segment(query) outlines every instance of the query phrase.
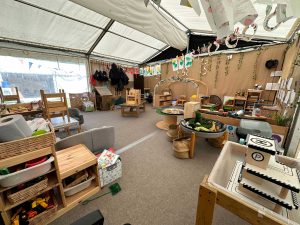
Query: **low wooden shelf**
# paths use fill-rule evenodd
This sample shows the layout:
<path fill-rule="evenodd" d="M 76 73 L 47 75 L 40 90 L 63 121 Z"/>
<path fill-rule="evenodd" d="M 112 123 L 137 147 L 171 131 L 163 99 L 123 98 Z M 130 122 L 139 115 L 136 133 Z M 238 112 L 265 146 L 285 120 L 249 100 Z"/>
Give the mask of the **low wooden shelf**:
<path fill-rule="evenodd" d="M 100 191 L 100 184 L 98 166 L 97 158 L 85 145 L 79 144 L 63 150 L 57 152 L 57 158 L 59 173 L 59 180 L 62 184 L 64 179 L 81 171 L 88 168 L 92 172 L 95 177 L 93 180 L 91 185 L 87 188 L 71 196 L 62 195 L 62 201 L 64 205 L 64 208 L 61 208 L 62 212 L 65 212 L 73 208 L 79 204 L 84 200 L 92 196 Z M 60 210 L 58 210 L 57 218 L 60 214 Z M 63 187 L 62 190 L 63 193 Z"/>
<path fill-rule="evenodd" d="M 48 147 L 46 148 L 40 149 L 32 152 L 21 154 L 17 156 L 12 157 L 1 160 L 1 167 L 10 167 L 19 164 L 24 163 L 31 160 L 53 153 L 52 147 Z"/>
<path fill-rule="evenodd" d="M 221 189 L 213 186 L 209 184 L 207 180 L 209 176 L 205 176 L 200 186 L 199 190 L 197 211 L 196 218 L 196 225 L 209 225 L 213 224 L 213 216 L 216 203 L 217 204 L 222 207 L 228 210 L 251 224 L 256 225 L 282 225 L 287 224 L 268 213 L 261 211 L 239 198 L 234 196 L 227 193 Z"/>
<path fill-rule="evenodd" d="M 13 204 L 9 203 L 6 197 L 6 192 L 18 185 L 10 187 L 4 187 L 0 188 L 0 208 L 2 217 L 5 225 L 11 225 L 11 217 L 13 213 L 13 209 L 17 207 L 21 204 L 37 196 L 53 189 L 57 189 L 58 193 L 56 196 L 58 204 L 58 210 L 47 222 L 42 224 L 48 224 L 72 209 L 83 201 L 92 196 L 100 191 L 100 185 L 97 159 L 87 147 L 83 145 L 78 145 L 56 152 L 54 146 L 41 149 L 32 152 L 21 154 L 20 155 L 0 160 L 1 166 L 5 167 L 9 167 L 23 163 L 42 156 L 51 155 L 55 158 L 51 169 L 43 174 L 41 175 L 47 175 L 48 179 L 48 187 L 42 190 L 35 195 L 27 198 L 17 203 Z M 87 168 L 95 177 L 89 187 L 71 196 L 65 197 L 62 184 L 63 179 Z"/>
<path fill-rule="evenodd" d="M 57 160 L 58 164 L 59 174 L 61 180 L 82 170 L 94 165 L 97 165 L 97 159 L 96 157 L 85 145 L 79 144 L 63 150 L 57 152 Z"/>

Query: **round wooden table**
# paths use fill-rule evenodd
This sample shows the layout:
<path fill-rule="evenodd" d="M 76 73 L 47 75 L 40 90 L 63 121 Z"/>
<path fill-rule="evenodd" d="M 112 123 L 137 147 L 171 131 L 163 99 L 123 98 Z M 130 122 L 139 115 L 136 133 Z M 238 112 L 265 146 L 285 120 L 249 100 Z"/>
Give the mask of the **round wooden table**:
<path fill-rule="evenodd" d="M 157 113 L 163 116 L 163 120 L 156 123 L 156 127 L 163 130 L 168 130 L 170 125 L 173 124 L 177 124 L 177 116 L 183 115 L 183 110 L 182 113 L 174 114 L 170 114 L 162 112 L 162 110 L 169 108 L 184 109 L 181 107 L 166 107 L 164 108 L 160 108 L 156 110 Z"/>

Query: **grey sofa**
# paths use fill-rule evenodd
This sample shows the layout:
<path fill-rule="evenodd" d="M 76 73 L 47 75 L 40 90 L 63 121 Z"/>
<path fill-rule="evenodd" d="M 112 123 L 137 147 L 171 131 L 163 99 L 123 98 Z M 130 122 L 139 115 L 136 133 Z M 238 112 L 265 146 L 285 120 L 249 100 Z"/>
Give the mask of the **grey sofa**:
<path fill-rule="evenodd" d="M 55 146 L 56 146 L 56 151 L 57 151 L 79 144 L 83 144 L 94 153 L 98 153 L 98 152 L 109 148 L 114 146 L 115 135 L 114 128 L 115 127 L 108 126 L 104 126 L 100 128 L 96 128 L 77 134 L 71 136 L 63 139 L 57 142 Z"/>

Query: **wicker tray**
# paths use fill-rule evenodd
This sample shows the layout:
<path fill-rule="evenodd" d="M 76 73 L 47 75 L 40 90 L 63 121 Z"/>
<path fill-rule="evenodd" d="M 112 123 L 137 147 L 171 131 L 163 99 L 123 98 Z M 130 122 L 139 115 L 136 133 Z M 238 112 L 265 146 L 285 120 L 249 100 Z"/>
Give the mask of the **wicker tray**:
<path fill-rule="evenodd" d="M 56 214 L 58 206 L 54 196 L 53 195 L 54 207 L 43 212 L 39 214 L 33 218 L 28 220 L 28 225 L 39 225 L 48 224 L 49 220 L 51 220 L 54 215 Z"/>
<path fill-rule="evenodd" d="M 8 199 L 11 204 L 15 204 L 31 197 L 33 197 L 40 194 L 40 192 L 47 188 L 48 184 L 48 179 L 46 176 L 45 179 L 33 185 L 15 193 L 9 194 L 7 196 Z"/>
<path fill-rule="evenodd" d="M 49 147 L 54 145 L 56 140 L 53 126 L 49 122 L 50 132 L 48 133 L 37 136 L 29 137 L 13 141 L 8 142 L 0 143 L 0 160 L 3 159 L 16 156 L 41 149 L 44 148 Z"/>

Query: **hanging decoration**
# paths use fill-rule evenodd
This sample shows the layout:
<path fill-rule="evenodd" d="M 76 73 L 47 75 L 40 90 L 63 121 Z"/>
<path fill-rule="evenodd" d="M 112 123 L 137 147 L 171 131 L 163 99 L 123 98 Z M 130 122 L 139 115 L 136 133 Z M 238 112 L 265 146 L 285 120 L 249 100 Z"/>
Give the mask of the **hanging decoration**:
<path fill-rule="evenodd" d="M 207 70 L 210 72 L 212 68 L 212 57 L 208 57 L 208 61 Z"/>
<path fill-rule="evenodd" d="M 183 69 L 185 64 L 184 63 L 184 55 L 180 56 L 178 58 L 178 69 Z"/>
<path fill-rule="evenodd" d="M 178 69 L 178 61 L 177 57 L 173 59 L 172 60 L 172 65 L 173 71 L 177 71 Z"/>
<path fill-rule="evenodd" d="M 143 71 L 144 73 L 144 69 L 142 68 L 140 68 L 139 73 L 142 77 L 144 75 Z"/>
<path fill-rule="evenodd" d="M 155 86 L 154 89 L 161 85 L 165 83 L 176 82 L 191 83 L 193 83 L 196 89 L 197 88 L 199 87 L 199 84 L 198 84 L 194 81 L 188 78 L 175 76 L 174 77 L 170 77 L 159 81 Z"/>
<path fill-rule="evenodd" d="M 200 80 L 202 80 L 202 79 L 206 74 L 207 76 L 207 69 L 208 59 L 206 58 L 202 58 L 201 60 L 199 73 L 200 77 Z"/>
<path fill-rule="evenodd" d="M 157 72 L 157 75 L 161 75 L 161 64 L 157 64 L 155 67 Z"/>
<path fill-rule="evenodd" d="M 226 56 L 225 67 L 225 76 L 228 76 L 229 72 L 229 68 L 230 62 L 232 55 L 228 55 Z"/>
<path fill-rule="evenodd" d="M 185 61 L 184 59 L 185 64 L 185 68 L 188 68 L 192 66 L 193 58 L 191 53 L 185 55 Z"/>
<path fill-rule="evenodd" d="M 140 68 L 140 75 L 147 76 L 154 76 L 161 75 L 161 64 L 156 64 L 158 65 L 145 66 L 144 68 Z"/>
<path fill-rule="evenodd" d="M 259 57 L 261 54 L 263 49 L 261 48 L 260 48 L 257 53 L 256 58 L 256 60 L 254 66 L 252 77 L 252 78 L 255 82 L 257 78 L 257 72 L 258 62 L 260 57 Z"/>
<path fill-rule="evenodd" d="M 219 74 L 219 69 L 221 62 L 221 55 L 220 53 L 217 57 L 216 70 L 214 84 L 215 89 L 216 87 Z"/>
<path fill-rule="evenodd" d="M 237 69 L 240 70 L 242 66 L 244 57 L 244 52 L 241 52 L 239 56 L 239 59 Z"/>

